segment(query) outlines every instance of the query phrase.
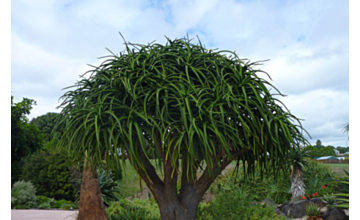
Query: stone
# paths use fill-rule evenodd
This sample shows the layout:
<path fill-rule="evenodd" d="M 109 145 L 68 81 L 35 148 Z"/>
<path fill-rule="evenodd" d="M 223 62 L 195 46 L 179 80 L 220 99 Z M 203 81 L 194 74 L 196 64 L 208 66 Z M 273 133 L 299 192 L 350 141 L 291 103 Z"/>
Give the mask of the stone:
<path fill-rule="evenodd" d="M 266 198 L 259 203 L 263 205 L 265 204 L 269 206 L 277 206 L 277 204 L 273 201 L 274 200 L 270 198 Z"/>
<path fill-rule="evenodd" d="M 278 209 L 282 212 L 288 217 L 293 218 L 301 218 L 305 216 L 305 211 L 306 205 L 310 203 L 308 200 L 301 200 L 301 201 L 286 203 L 282 205 L 277 208 Z"/>
<path fill-rule="evenodd" d="M 323 217 L 323 220 L 347 220 L 349 219 L 349 215 L 348 217 L 343 210 L 335 208 L 331 208 L 325 213 L 327 214 Z"/>
<path fill-rule="evenodd" d="M 319 205 L 320 207 L 324 207 L 326 204 L 322 201 L 323 197 L 319 197 L 317 198 L 312 198 L 309 200 L 310 202 L 311 203 Z"/>

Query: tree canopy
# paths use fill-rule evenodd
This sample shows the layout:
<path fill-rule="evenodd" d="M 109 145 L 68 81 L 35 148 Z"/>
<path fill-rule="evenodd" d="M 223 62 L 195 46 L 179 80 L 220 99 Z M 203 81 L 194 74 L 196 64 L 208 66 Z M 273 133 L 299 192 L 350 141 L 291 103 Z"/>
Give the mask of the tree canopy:
<path fill-rule="evenodd" d="M 44 136 L 44 140 L 48 142 L 51 142 L 52 139 L 55 138 L 59 139 L 61 137 L 62 133 L 58 128 L 58 131 L 53 132 L 59 113 L 52 112 L 48 112 L 48 113 L 37 117 L 32 119 L 30 124 L 34 124 L 41 132 Z"/>
<path fill-rule="evenodd" d="M 31 99 L 25 98 L 20 102 L 14 103 L 12 95 L 11 97 L 11 151 L 12 179 L 11 181 L 12 183 L 16 181 L 21 173 L 20 161 L 23 157 L 27 156 L 32 153 L 41 148 L 43 144 L 43 139 L 41 133 L 38 128 L 34 125 L 29 124 L 26 115 L 30 114 L 31 108 L 32 110 L 32 105 L 36 105 L 35 101 Z"/>
<path fill-rule="evenodd" d="M 197 194 L 195 204 L 208 188 L 215 177 L 234 159 L 241 160 L 249 173 L 253 173 L 255 166 L 259 166 L 262 172 L 276 174 L 280 168 L 284 168 L 288 151 L 307 142 L 303 135 L 303 129 L 298 118 L 290 113 L 276 96 L 281 94 L 272 84 L 257 75 L 268 74 L 255 68 L 259 63 L 240 59 L 236 54 L 230 51 L 207 50 L 201 43 L 193 44 L 186 38 L 173 40 L 167 39 L 166 45 L 151 43 L 147 45 L 125 43 L 126 51 L 117 55 L 112 53 L 103 63 L 86 74 L 62 96 L 60 125 L 64 126 L 64 133 L 59 144 L 72 151 L 75 158 L 82 161 L 86 149 L 93 158 L 93 164 L 99 165 L 103 158 L 109 168 L 116 168 L 120 162 L 117 152 L 118 148 L 123 155 L 127 155 L 130 161 L 150 188 L 158 202 L 163 201 L 159 192 L 176 190 L 177 177 L 181 176 L 180 201 L 189 201 L 188 194 Z M 164 180 L 159 178 L 149 160 L 154 154 L 157 163 L 164 168 Z M 202 176 L 197 180 L 196 169 L 206 167 Z M 271 94 L 270 88 L 274 89 Z"/>

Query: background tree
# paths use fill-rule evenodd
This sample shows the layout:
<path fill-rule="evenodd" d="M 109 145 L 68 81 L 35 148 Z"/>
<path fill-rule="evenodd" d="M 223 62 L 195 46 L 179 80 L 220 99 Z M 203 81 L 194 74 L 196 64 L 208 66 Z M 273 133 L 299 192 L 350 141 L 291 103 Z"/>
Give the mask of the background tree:
<path fill-rule="evenodd" d="M 41 132 L 44 136 L 44 139 L 46 142 L 50 142 L 55 138 L 59 140 L 62 134 L 62 130 L 60 129 L 55 130 L 57 131 L 53 131 L 54 128 L 59 115 L 59 113 L 49 112 L 49 113 L 42 115 L 32 119 L 30 124 L 34 124 Z"/>
<path fill-rule="evenodd" d="M 77 166 L 67 154 L 66 152 L 62 152 L 57 149 L 51 149 L 44 151 L 40 151 L 31 156 L 28 160 L 23 167 L 23 171 L 21 176 L 24 180 L 32 182 L 37 190 L 37 195 L 41 195 L 49 197 L 53 197 L 57 200 L 63 199 L 68 200 L 75 201 L 75 194 L 77 190 L 73 181 L 73 168 Z"/>
<path fill-rule="evenodd" d="M 29 124 L 26 115 L 30 114 L 30 110 L 32 109 L 32 105 L 36 105 L 35 101 L 31 99 L 25 98 L 20 102 L 16 103 L 13 102 L 13 96 L 11 96 L 11 184 L 18 180 L 21 173 L 22 159 L 27 156 L 39 149 L 40 149 L 43 144 L 43 139 L 41 133 L 38 128 L 34 125 Z"/>
<path fill-rule="evenodd" d="M 306 195 L 305 194 L 305 187 L 303 179 L 303 168 L 307 166 L 308 166 L 309 163 L 307 162 L 305 158 L 309 156 L 305 150 L 303 149 L 296 149 L 292 151 L 291 152 L 289 159 L 291 183 L 291 187 L 290 191 L 292 194 L 292 201 L 297 197 Z"/>
<path fill-rule="evenodd" d="M 277 175 L 280 170 L 286 171 L 286 160 L 289 150 L 308 143 L 302 135 L 302 128 L 298 118 L 291 114 L 274 95 L 269 92 L 268 88 L 272 87 L 277 91 L 270 83 L 256 75 L 264 71 L 252 69 L 259 63 L 246 62 L 230 51 L 217 51 L 209 50 L 202 46 L 201 42 L 197 45 L 190 43 L 190 39 L 168 40 L 166 45 L 155 44 L 141 45 L 128 43 L 124 54 L 110 56 L 104 63 L 92 70 L 88 78 L 84 77 L 62 96 L 63 102 L 60 106 L 62 119 L 59 125 L 64 125 L 65 129 L 60 144 L 73 152 L 76 160 L 83 160 L 85 151 L 89 153 L 90 161 L 89 170 L 93 169 L 104 159 L 109 169 L 118 169 L 120 162 L 125 163 L 124 156 L 121 162 L 116 152 L 119 147 L 123 155 L 127 154 L 128 160 L 148 186 L 158 203 L 162 219 L 195 219 L 197 207 L 203 196 L 214 180 L 233 159 L 241 160 L 247 174 L 255 173 L 255 166 L 260 168 L 261 174 Z M 162 167 L 164 175 L 163 179 L 158 176 L 153 163 Z M 155 150 L 155 162 L 149 160 L 149 147 Z M 196 173 L 201 167 L 205 168 L 203 173 L 199 178 Z M 79 207 L 79 216 L 85 217 L 86 213 Z M 182 184 L 178 194 L 177 187 L 178 178 Z M 80 200 L 80 206 L 89 206 L 84 202 Z M 270 157 L 260 157 L 268 152 Z"/>

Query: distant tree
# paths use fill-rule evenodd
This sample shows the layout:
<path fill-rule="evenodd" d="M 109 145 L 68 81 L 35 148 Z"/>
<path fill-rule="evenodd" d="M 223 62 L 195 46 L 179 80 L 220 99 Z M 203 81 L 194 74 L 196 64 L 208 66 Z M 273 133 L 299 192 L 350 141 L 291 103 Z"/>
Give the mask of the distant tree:
<path fill-rule="evenodd" d="M 326 156 L 337 156 L 335 152 L 333 147 L 324 147 L 320 149 L 318 153 L 319 153 L 319 157 Z"/>
<path fill-rule="evenodd" d="M 58 200 L 61 199 L 70 200 L 74 201 L 76 189 L 72 174 L 75 165 L 76 168 L 77 163 L 73 162 L 66 152 L 60 151 L 57 149 L 51 149 L 44 151 L 40 151 L 32 155 L 24 165 L 22 174 L 21 178 L 27 181 L 31 181 L 34 185 L 37 190 L 37 195 L 41 195 L 49 197 L 53 197 Z"/>
<path fill-rule="evenodd" d="M 321 146 L 322 144 L 323 143 L 319 140 L 316 141 L 316 146 Z"/>
<path fill-rule="evenodd" d="M 54 128 L 59 115 L 59 113 L 57 113 L 49 112 L 49 113 L 37 117 L 32 119 L 30 124 L 34 124 L 41 132 L 44 136 L 44 140 L 48 142 L 52 142 L 50 141 L 54 138 L 60 139 L 62 134 L 62 132 L 59 128 L 57 131 L 53 131 Z"/>
<path fill-rule="evenodd" d="M 30 114 L 31 108 L 32 110 L 32 105 L 36 105 L 35 101 L 31 99 L 25 98 L 20 102 L 16 103 L 13 102 L 13 96 L 11 96 L 11 181 L 12 185 L 15 181 L 17 181 L 21 173 L 21 162 L 23 158 L 33 153 L 39 149 L 43 146 L 43 138 L 40 131 L 35 125 L 29 124 L 26 115 Z"/>
<path fill-rule="evenodd" d="M 307 152 L 307 153 L 311 159 L 313 159 L 317 157 L 319 157 L 320 153 L 319 155 L 319 149 L 315 146 L 308 146 L 303 149 Z"/>

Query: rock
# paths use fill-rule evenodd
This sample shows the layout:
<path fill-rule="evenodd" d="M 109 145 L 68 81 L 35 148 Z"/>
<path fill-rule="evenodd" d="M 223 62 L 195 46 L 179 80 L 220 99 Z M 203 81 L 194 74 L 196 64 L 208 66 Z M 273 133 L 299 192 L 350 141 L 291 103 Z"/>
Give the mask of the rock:
<path fill-rule="evenodd" d="M 301 218 L 305 216 L 305 209 L 306 205 L 310 203 L 308 200 L 301 200 L 301 201 L 286 203 L 282 205 L 277 208 L 278 209 L 282 212 L 288 217 L 293 218 Z"/>
<path fill-rule="evenodd" d="M 276 212 L 278 216 L 286 216 L 284 217 L 288 218 L 285 214 L 278 209 L 276 209 L 275 212 Z"/>
<path fill-rule="evenodd" d="M 323 217 L 323 220 L 347 220 L 349 219 L 349 215 L 348 217 L 343 210 L 335 208 L 331 208 L 325 213 L 327 214 Z"/>
<path fill-rule="evenodd" d="M 319 205 L 320 207 L 324 207 L 326 204 L 322 201 L 323 197 L 320 197 L 316 198 L 312 198 L 309 200 L 311 203 Z"/>
<path fill-rule="evenodd" d="M 265 204 L 269 206 L 277 206 L 277 204 L 270 198 L 266 198 L 259 203 L 261 204 L 263 204 L 261 205 Z"/>

